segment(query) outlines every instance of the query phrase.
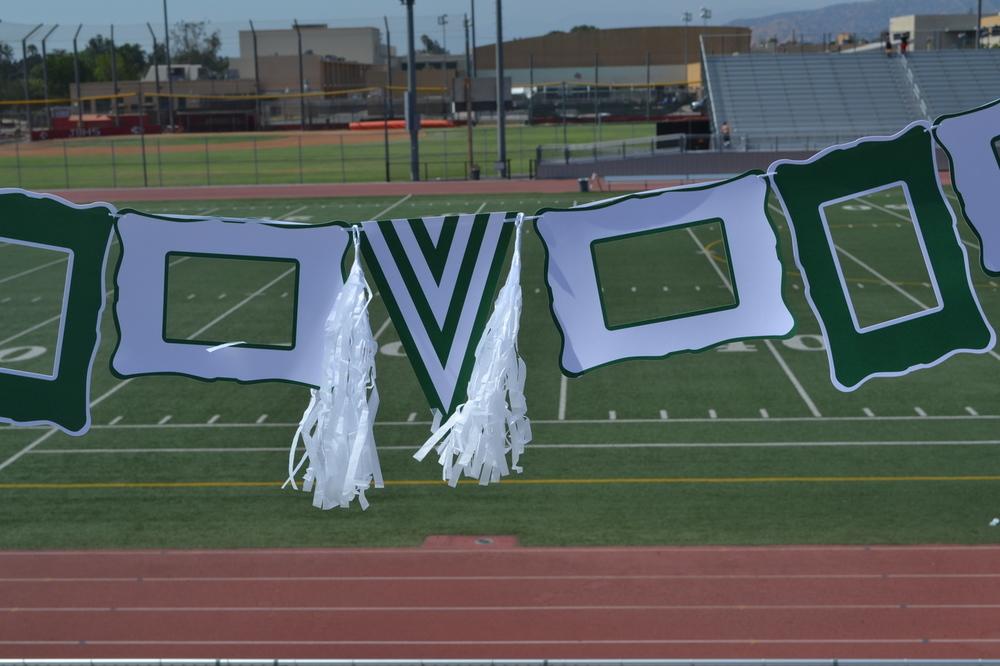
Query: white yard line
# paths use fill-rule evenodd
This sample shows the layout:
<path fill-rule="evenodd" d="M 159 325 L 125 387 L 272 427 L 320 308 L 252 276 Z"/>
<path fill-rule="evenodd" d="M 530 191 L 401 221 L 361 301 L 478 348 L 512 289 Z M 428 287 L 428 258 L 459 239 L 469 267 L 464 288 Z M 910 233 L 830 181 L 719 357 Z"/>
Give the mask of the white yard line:
<path fill-rule="evenodd" d="M 488 202 L 485 201 L 481 203 L 481 204 L 474 213 L 474 214 L 478 214 L 484 210 Z"/>
<path fill-rule="evenodd" d="M 1000 446 L 1000 439 L 981 440 L 899 440 L 783 441 L 740 442 L 726 441 L 698 442 L 648 442 L 644 443 L 624 442 L 538 444 L 532 444 L 532 449 L 649 449 L 778 448 L 871 447 L 971 446 Z M 86 447 L 82 448 L 40 449 L 32 451 L 32 455 L 92 455 L 185 453 L 200 454 L 257 453 L 287 453 L 288 447 L 233 447 L 105 448 Z M 412 452 L 420 443 L 415 442 L 411 445 L 377 445 L 378 451 L 395 451 Z"/>
<path fill-rule="evenodd" d="M 387 317 L 386 319 L 374 333 L 373 338 L 377 341 L 379 338 L 385 331 L 391 323 L 391 318 Z"/>
<path fill-rule="evenodd" d="M 803 385 L 788 365 L 770 340 L 765 339 L 764 343 L 803 401 L 813 417 L 818 418 L 823 416 Z M 689 226 L 686 230 L 703 255 L 729 290 L 733 292 L 732 284 L 729 279 L 714 260 L 708 250 L 701 242 Z"/>
<path fill-rule="evenodd" d="M 382 219 L 391 211 L 397 207 L 410 199 L 414 195 L 410 194 L 407 194 L 400 199 L 383 210 L 375 214 L 373 217 L 374 220 Z"/>
<path fill-rule="evenodd" d="M 290 217 L 308 208 L 311 204 L 307 204 L 299 207 L 293 210 L 282 215 L 278 220 L 285 220 Z"/>
<path fill-rule="evenodd" d="M 39 265 L 16 274 L 5 277 L 0 279 L 0 284 L 8 282 L 34 273 L 49 267 L 66 262 L 69 257 L 64 257 Z"/>
<path fill-rule="evenodd" d="M 957 415 L 928 415 L 923 417 L 916 415 L 877 416 L 868 408 L 863 408 L 864 416 L 786 417 L 721 417 L 714 419 L 703 417 L 688 418 L 669 416 L 669 422 L 680 424 L 752 424 L 765 425 L 785 423 L 864 422 L 959 421 L 979 421 L 1000 420 L 1000 415 L 961 414 Z M 209 424 L 203 423 L 182 423 L 178 422 L 110 425 L 102 424 L 91 425 L 93 430 L 211 429 L 296 428 L 299 424 L 295 422 L 267 422 L 267 415 L 262 415 L 254 422 L 233 422 Z M 663 424 L 664 418 L 618 418 L 612 422 L 607 419 L 532 419 L 532 423 L 540 425 L 614 425 Z M 431 421 L 424 420 L 375 422 L 375 427 L 402 427 L 413 426 L 424 427 L 430 425 Z M 0 427 L 0 435 L 6 432 L 12 432 L 48 430 L 49 426 L 24 426 L 20 427 Z"/>
<path fill-rule="evenodd" d="M 200 329 L 189 336 L 188 340 L 195 339 L 216 324 L 268 289 L 280 280 L 294 272 L 294 268 L 288 270 L 241 301 Z M 57 432 L 57 428 L 51 428 L 20 450 L 2 462 L 0 462 L 0 472 L 10 466 L 26 454 L 30 452 Z M 91 401 L 89 408 L 93 408 L 119 391 L 133 381 L 133 377 L 124 380 L 117 384 L 100 396 Z M 160 427 L 167 427 L 172 424 L 167 424 Z"/>
<path fill-rule="evenodd" d="M 561 374 L 557 421 L 564 421 L 566 417 L 568 383 L 567 376 Z"/>

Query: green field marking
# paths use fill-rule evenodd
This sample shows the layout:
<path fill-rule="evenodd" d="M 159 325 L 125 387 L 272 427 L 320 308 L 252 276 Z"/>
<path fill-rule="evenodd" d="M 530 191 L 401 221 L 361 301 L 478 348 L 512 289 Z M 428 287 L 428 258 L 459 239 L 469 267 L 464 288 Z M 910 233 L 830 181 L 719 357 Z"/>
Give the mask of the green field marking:
<path fill-rule="evenodd" d="M 728 258 L 728 245 L 722 221 L 717 218 L 686 225 L 617 237 L 602 238 L 591 245 L 606 327 L 610 329 L 624 328 L 634 325 L 668 320 L 700 313 L 735 307 L 737 303 L 727 285 L 732 283 L 732 271 Z M 729 275 L 729 283 L 724 283 L 711 267 L 698 262 L 692 267 L 688 257 L 691 253 L 687 230 L 696 226 L 710 239 L 706 244 L 714 259 L 724 267 Z"/>
<path fill-rule="evenodd" d="M 165 305 L 163 338 L 165 342 L 210 345 L 238 341 L 249 347 L 288 349 L 295 344 L 295 326 L 298 298 L 298 265 L 295 261 L 237 256 L 213 256 L 171 252 L 166 255 Z M 186 335 L 194 326 L 193 322 L 213 321 L 232 307 L 232 303 L 250 295 L 245 285 L 269 284 L 287 270 L 295 270 L 295 277 L 255 296 L 241 308 L 212 327 L 209 341 L 201 337 L 191 340 Z M 226 291 L 221 285 L 241 285 L 236 292 Z"/>

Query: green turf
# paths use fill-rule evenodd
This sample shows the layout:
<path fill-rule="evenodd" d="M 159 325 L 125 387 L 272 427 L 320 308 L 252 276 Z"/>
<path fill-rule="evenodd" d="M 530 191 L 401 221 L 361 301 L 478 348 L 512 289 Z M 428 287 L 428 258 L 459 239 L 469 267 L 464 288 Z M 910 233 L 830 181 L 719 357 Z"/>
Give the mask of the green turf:
<path fill-rule="evenodd" d="M 132 137 L 55 141 L 24 147 L 19 153 L 10 148 L 0 152 L 0 182 L 31 189 L 199 185 L 352 182 L 385 180 L 385 147 L 378 133 L 371 135 L 377 140 L 367 143 L 341 143 L 334 137 L 327 138 L 322 145 L 310 145 L 314 135 L 305 134 L 301 145 L 274 145 L 278 139 L 299 139 L 299 135 L 258 133 L 235 136 L 220 134 L 188 136 L 148 136 L 145 141 Z M 451 179 L 467 177 L 467 132 L 465 128 L 423 130 L 420 135 L 420 168 L 423 179 Z M 563 126 L 509 126 L 507 133 L 507 153 L 513 175 L 527 175 L 538 145 L 564 142 Z M 568 125 L 564 140 L 570 143 L 617 140 L 653 135 L 655 126 L 650 123 L 609 123 L 596 128 L 591 125 Z M 497 152 L 496 127 L 480 126 L 474 129 L 474 159 L 486 177 L 493 175 Z M 392 133 L 389 143 L 390 175 L 393 180 L 409 180 L 409 138 L 403 133 Z M 55 154 L 33 155 L 34 147 L 53 149 Z M 172 152 L 172 148 L 184 148 L 184 152 Z"/>
<path fill-rule="evenodd" d="M 985 477 L 1000 475 L 997 452 L 999 358 L 967 354 L 904 378 L 873 380 L 851 394 L 840 393 L 830 384 L 827 360 L 794 266 L 787 226 L 775 211 L 787 273 L 786 298 L 798 321 L 797 338 L 769 342 L 756 340 L 658 361 L 626 362 L 563 381 L 557 366 L 559 344 L 542 278 L 542 249 L 531 227 L 525 237 L 521 350 L 528 366 L 527 395 L 535 436 L 518 480 L 553 483 L 503 482 L 496 488 L 443 486 L 435 460 L 418 463 L 409 456 L 429 433 L 429 411 L 391 325 L 379 335 L 378 378 L 382 402 L 375 431 L 387 480 L 423 480 L 425 485 L 395 485 L 369 493 L 370 510 L 318 512 L 305 494 L 277 489 L 286 472 L 287 444 L 309 396 L 305 388 L 280 383 L 245 385 L 170 377 L 142 377 L 123 386 L 107 370 L 116 332 L 106 311 L 91 397 L 107 396 L 93 410 L 95 427 L 84 439 L 52 435 L 0 472 L 0 484 L 229 482 L 272 483 L 264 487 L 21 489 L 0 486 L 0 548 L 415 545 L 430 533 L 515 534 L 526 544 L 995 543 L 1000 534 L 987 523 L 1000 512 L 1000 482 Z M 835 242 L 869 267 L 840 256 L 859 316 L 877 320 L 933 302 L 907 240 L 911 234 L 896 194 L 887 190 L 829 212 Z M 606 261 L 622 270 L 602 272 L 602 285 L 625 319 L 643 317 L 642 307 L 700 309 L 717 304 L 721 288 L 702 248 L 722 267 L 726 264 L 718 231 L 707 227 L 644 248 L 608 243 Z M 302 221 L 361 220 L 384 214 L 403 217 L 480 210 L 523 210 L 572 205 L 601 195 L 502 195 L 285 201 L 165 202 L 140 206 L 150 212 L 289 217 Z M 270 272 L 187 261 L 179 265 L 170 314 L 177 331 L 190 335 L 274 277 Z M 60 269 L 56 265 L 0 283 L 12 314 L 0 320 L 0 358 L 14 346 L 51 347 L 53 324 L 19 335 L 50 315 L 32 299 L 52 300 Z M 262 336 L 275 341 L 287 330 L 286 316 L 269 317 L 264 327 L 259 312 L 281 308 L 283 288 L 278 285 L 205 332 L 206 339 Z M 997 281 L 980 272 L 975 237 L 963 228 L 976 288 L 990 320 L 1000 319 Z M 46 261 L 36 254 L 0 245 L 0 282 Z M 3 427 L 0 431 L 0 465 L 47 432 Z M 378 331 L 386 320 L 385 304 L 377 297 L 371 304 L 372 327 Z"/>

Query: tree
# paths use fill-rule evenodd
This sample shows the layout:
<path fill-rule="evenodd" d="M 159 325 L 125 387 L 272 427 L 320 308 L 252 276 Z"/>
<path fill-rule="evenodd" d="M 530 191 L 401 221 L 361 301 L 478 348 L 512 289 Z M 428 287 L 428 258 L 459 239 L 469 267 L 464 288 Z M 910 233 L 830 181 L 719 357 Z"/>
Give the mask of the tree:
<path fill-rule="evenodd" d="M 432 54 L 444 54 L 448 52 L 435 40 L 425 34 L 421 36 L 421 41 L 424 46 L 424 52 Z"/>
<path fill-rule="evenodd" d="M 586 32 L 591 31 L 595 31 L 599 29 L 596 26 L 584 24 L 575 26 L 570 29 L 570 33 Z"/>
<path fill-rule="evenodd" d="M 221 39 L 219 31 L 208 32 L 205 22 L 191 22 L 183 21 L 175 24 L 171 31 L 171 48 L 172 62 L 181 64 L 202 65 L 213 78 L 220 78 L 224 77 L 229 66 L 228 58 L 220 55 Z"/>

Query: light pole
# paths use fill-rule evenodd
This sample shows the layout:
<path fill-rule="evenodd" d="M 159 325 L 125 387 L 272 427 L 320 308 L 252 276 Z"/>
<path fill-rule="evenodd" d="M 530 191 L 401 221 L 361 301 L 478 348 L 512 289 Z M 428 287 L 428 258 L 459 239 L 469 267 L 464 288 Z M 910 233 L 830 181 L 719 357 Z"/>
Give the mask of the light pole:
<path fill-rule="evenodd" d="M 28 102 L 30 98 L 29 85 L 28 59 L 26 47 L 27 41 L 33 34 L 43 27 L 43 24 L 39 24 L 25 35 L 21 42 L 22 51 L 23 84 L 26 118 L 26 126 L 29 139 L 30 139 L 32 129 L 31 108 Z"/>
<path fill-rule="evenodd" d="M 51 128 L 51 113 L 49 105 L 49 92 L 48 79 L 47 56 L 46 41 L 57 28 L 59 24 L 55 24 L 44 36 L 41 41 L 42 51 L 43 87 L 47 128 Z"/>
<path fill-rule="evenodd" d="M 81 86 L 79 66 L 78 45 L 77 40 L 83 24 L 79 24 L 73 38 L 73 51 L 74 79 L 77 102 L 77 127 L 78 131 L 82 131 L 83 123 L 83 102 L 81 98 Z"/>
<path fill-rule="evenodd" d="M 156 121 L 158 125 L 162 126 L 160 91 L 160 78 L 158 66 L 157 53 L 158 42 L 151 25 L 147 22 L 146 24 L 152 39 L 153 45 L 152 59 L 155 81 L 155 85 Z M 76 48 L 74 39 L 74 53 Z M 77 96 L 79 100 L 79 91 Z"/>
<path fill-rule="evenodd" d="M 504 178 L 508 177 L 506 162 L 506 130 L 505 99 L 503 45 L 502 16 L 502 0 L 496 0 L 496 56 L 495 60 L 496 70 L 497 116 L 497 138 L 498 158 L 497 169 L 499 177 Z"/>
<path fill-rule="evenodd" d="M 419 164 L 419 136 L 420 120 L 416 106 L 416 71 L 414 33 L 413 0 L 399 0 L 406 7 L 407 19 L 407 91 L 405 99 L 405 117 L 410 139 L 410 175 L 412 181 L 420 181 Z"/>
<path fill-rule="evenodd" d="M 982 0 L 978 0 L 977 7 L 977 15 L 976 38 L 976 49 L 982 48 L 981 47 L 982 15 Z"/>
<path fill-rule="evenodd" d="M 700 16 L 703 20 L 703 25 L 707 27 L 707 23 L 712 17 L 712 11 L 710 8 L 702 7 L 700 9 Z"/>
<path fill-rule="evenodd" d="M 447 63 L 447 47 L 446 42 L 447 36 L 446 27 L 448 23 L 448 18 L 447 14 L 437 16 L 437 22 L 442 30 L 442 47 L 441 60 L 442 82 L 442 111 L 443 117 L 447 118 L 447 96 L 448 86 Z"/>
<path fill-rule="evenodd" d="M 472 71 L 471 75 L 474 79 L 477 75 L 476 46 L 476 31 L 475 8 L 475 0 L 470 0 L 470 17 L 471 39 L 471 55 Z"/>
<path fill-rule="evenodd" d="M 170 131 L 174 130 L 174 106 L 172 65 L 170 51 L 170 36 L 167 9 L 167 0 L 163 0 L 164 28 L 165 32 L 164 39 L 165 56 L 167 69 L 168 99 L 168 122 L 170 126 Z"/>

